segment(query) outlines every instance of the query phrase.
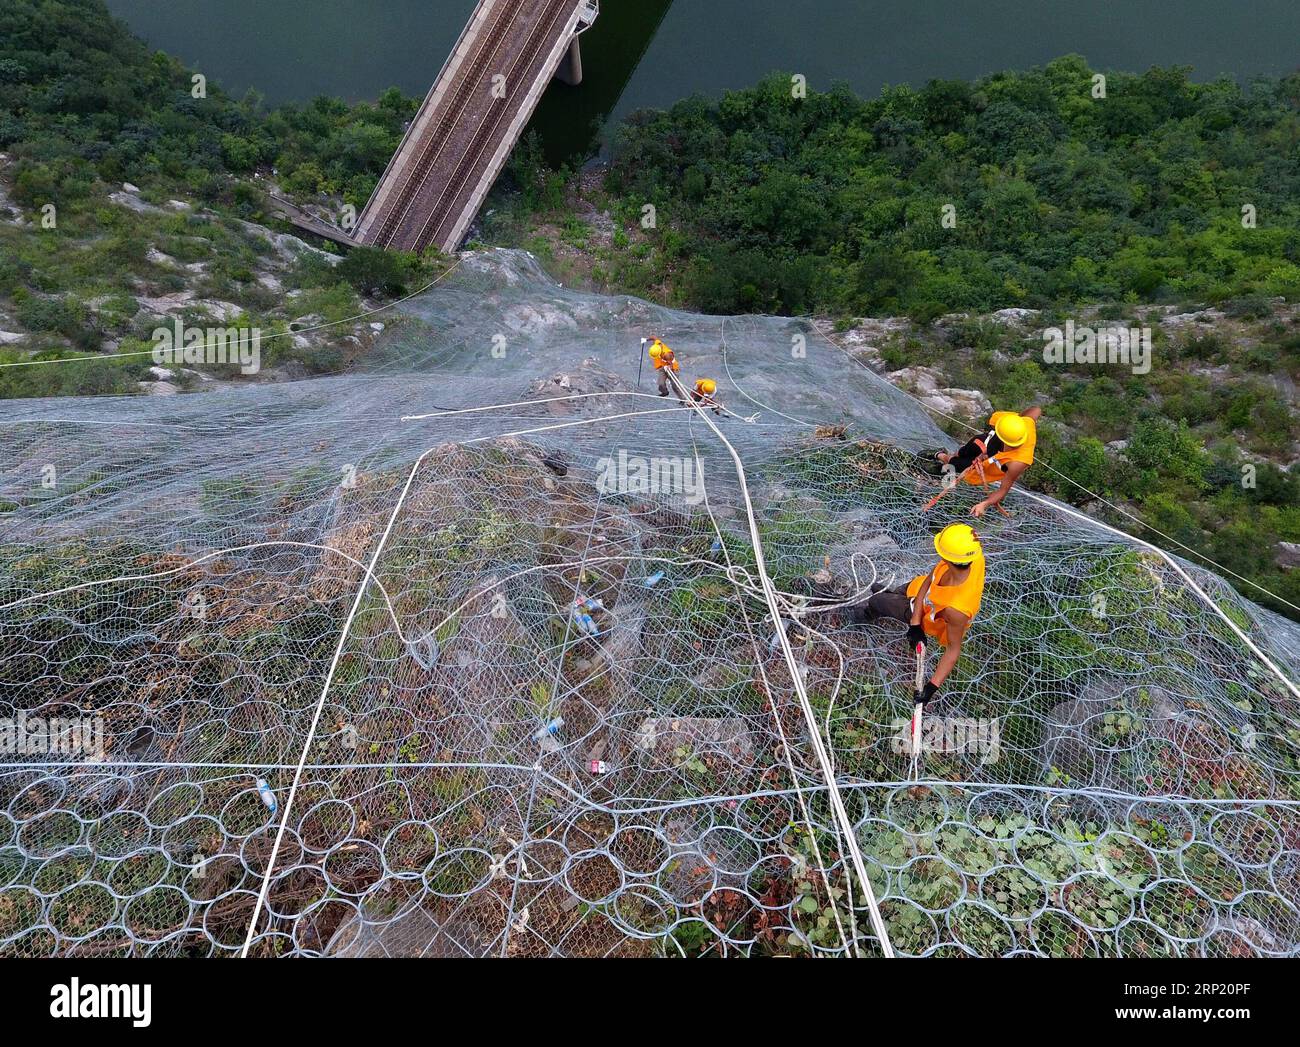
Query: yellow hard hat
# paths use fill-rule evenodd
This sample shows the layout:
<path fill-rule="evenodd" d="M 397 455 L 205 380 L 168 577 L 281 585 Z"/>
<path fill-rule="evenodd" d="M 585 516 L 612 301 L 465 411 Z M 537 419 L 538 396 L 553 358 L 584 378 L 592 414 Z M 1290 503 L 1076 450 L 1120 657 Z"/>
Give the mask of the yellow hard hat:
<path fill-rule="evenodd" d="M 1024 443 L 1028 435 L 1028 426 L 1025 418 L 1018 414 L 1008 412 L 999 417 L 994 425 L 995 433 L 1004 445 L 1012 448 L 1017 447 Z"/>
<path fill-rule="evenodd" d="M 970 526 L 956 523 L 949 525 L 936 535 L 934 541 L 935 548 L 942 559 L 957 565 L 964 565 L 971 562 L 983 552 L 978 538 Z"/>
<path fill-rule="evenodd" d="M 706 394 L 713 394 L 716 390 L 716 383 L 713 379 L 705 378 L 698 381 L 698 385 L 702 392 Z"/>

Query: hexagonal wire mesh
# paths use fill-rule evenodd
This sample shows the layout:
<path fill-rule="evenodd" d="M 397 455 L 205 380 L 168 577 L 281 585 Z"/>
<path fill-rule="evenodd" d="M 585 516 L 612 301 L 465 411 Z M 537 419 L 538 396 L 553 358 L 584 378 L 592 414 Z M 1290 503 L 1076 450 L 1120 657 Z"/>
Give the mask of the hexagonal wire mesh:
<path fill-rule="evenodd" d="M 984 606 L 932 724 L 915 783 L 905 742 L 913 669 L 897 624 L 851 624 L 841 607 L 876 578 L 905 579 L 931 566 L 930 532 L 970 504 L 956 493 L 926 518 L 917 509 L 934 488 L 909 451 L 944 440 L 920 409 L 797 320 L 701 317 L 562 289 L 519 253 L 470 254 L 454 277 L 415 301 L 358 373 L 175 398 L 13 402 L 0 406 L 7 451 L 0 476 L 0 715 L 8 730 L 0 775 L 0 955 L 513 955 L 877 954 L 883 948 L 860 882 L 865 870 L 896 954 L 1089 955 L 1295 954 L 1300 940 L 1299 734 L 1290 683 L 1249 650 L 1187 578 L 1292 676 L 1296 627 L 1241 599 L 1218 578 L 1069 516 L 1048 501 L 1011 497 L 1012 515 L 980 524 L 989 564 Z M 639 334 L 672 343 L 690 376 L 714 376 L 729 412 L 715 420 L 744 470 L 707 422 L 640 374 Z M 777 637 L 772 599 L 783 616 L 791 659 Z M 767 569 L 758 567 L 749 506 Z M 818 597 L 795 597 L 810 574 Z"/>

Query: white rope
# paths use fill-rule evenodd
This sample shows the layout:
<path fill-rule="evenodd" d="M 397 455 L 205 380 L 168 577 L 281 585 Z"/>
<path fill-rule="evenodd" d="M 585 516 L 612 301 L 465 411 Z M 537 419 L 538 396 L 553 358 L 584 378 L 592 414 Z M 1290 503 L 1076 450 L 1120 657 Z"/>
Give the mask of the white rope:
<path fill-rule="evenodd" d="M 384 531 L 364 575 L 345 623 L 328 670 L 287 799 L 254 911 L 250 919 L 246 939 L 240 954 L 242 959 L 247 957 L 256 932 L 257 921 L 265 904 L 271 879 L 298 787 L 333 678 L 345 647 L 352 624 L 358 612 L 377 565 L 420 468 L 426 458 L 440 445 L 425 450 L 414 463 Z M 607 421 L 646 414 L 661 413 L 657 411 L 626 412 L 615 415 L 545 426 L 464 441 L 465 445 L 496 439 Z"/>
<path fill-rule="evenodd" d="M 1167 552 L 1149 542 L 1080 513 L 1054 500 L 1022 488 L 1023 493 L 1034 501 L 1137 544 L 1157 554 L 1177 572 L 1188 585 L 1295 697 L 1300 698 L 1300 689 L 1245 633 Z M 1226 568 L 1195 550 L 1172 538 L 1079 484 L 1044 461 L 1038 460 L 1045 468 L 1066 480 L 1098 501 L 1183 549 L 1202 558 L 1219 570 L 1290 606 L 1294 605 L 1254 582 Z M 841 350 L 849 360 L 859 363 L 866 372 L 890 388 L 907 396 L 923 408 L 973 431 L 979 430 L 960 419 L 928 406 L 916 396 L 888 381 L 852 356 L 841 344 L 823 332 L 819 332 L 832 345 Z"/>
<path fill-rule="evenodd" d="M 840 939 L 846 950 L 851 946 L 857 955 L 861 956 L 854 913 L 849 893 L 848 920 L 851 934 L 846 938 L 838 906 L 832 893 L 830 878 L 803 791 L 797 791 L 797 800 L 806 826 L 814 857 L 820 871 Z M 768 677 L 761 642 L 755 632 L 743 599 L 739 607 L 753 650 L 757 669 L 768 694 L 773 694 L 774 690 Z M 800 777 L 794 765 L 793 752 L 774 702 L 769 702 L 773 723 L 781 743 L 781 749 L 792 785 L 797 785 Z M 721 552 L 728 566 L 727 576 L 739 588 L 746 589 L 753 595 L 761 595 L 753 587 L 737 582 L 731 568 L 741 566 L 733 564 L 722 537 L 722 532 L 709 502 L 707 487 L 702 484 L 705 510 L 721 545 Z M 842 678 L 844 667 L 844 660 L 838 646 L 831 644 L 840 660 Z M 704 475 L 697 451 L 695 457 L 699 477 Z M 839 686 L 838 680 L 831 701 L 832 708 Z M 828 711 L 827 734 L 830 732 Z"/>
<path fill-rule="evenodd" d="M 743 462 L 739 454 L 704 410 L 692 402 L 692 406 L 726 448 L 736 469 L 762 592 L 777 628 L 777 635 L 792 683 L 807 724 L 813 748 L 824 775 L 832 808 L 845 836 L 845 842 L 858 875 L 873 925 L 885 956 L 891 959 L 894 955 L 887 931 L 868 877 L 852 820 L 845 807 L 814 711 L 808 699 L 802 676 L 785 632 L 781 625 L 781 610 L 773 583 L 768 575 L 756 516 L 750 496 Z M 673 374 L 669 379 L 680 389 L 685 389 Z"/>

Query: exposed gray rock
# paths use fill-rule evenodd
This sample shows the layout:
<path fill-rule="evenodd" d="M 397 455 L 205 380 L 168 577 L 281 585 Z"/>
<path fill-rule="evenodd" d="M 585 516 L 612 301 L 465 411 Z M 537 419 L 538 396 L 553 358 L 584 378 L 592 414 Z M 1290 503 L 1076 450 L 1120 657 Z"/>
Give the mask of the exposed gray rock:
<path fill-rule="evenodd" d="M 137 300 L 142 308 L 156 314 L 169 314 L 189 307 L 195 300 L 195 293 L 188 289 L 157 297 L 137 296 Z"/>
<path fill-rule="evenodd" d="M 167 396 L 174 395 L 180 392 L 179 387 L 169 382 L 164 381 L 148 382 L 143 381 L 138 383 L 139 387 L 150 396 Z"/>
<path fill-rule="evenodd" d="M 923 366 L 915 366 L 890 372 L 887 376 L 891 382 L 912 393 L 926 406 L 942 414 L 968 418 L 987 418 L 993 406 L 986 396 L 978 390 L 966 390 L 943 386 L 944 376 L 940 369 Z"/>
<path fill-rule="evenodd" d="M 1159 321 L 1162 326 L 1174 329 L 1178 329 L 1192 325 L 1210 325 L 1225 318 L 1225 313 L 1215 309 L 1205 309 L 1183 314 L 1174 314 L 1166 316 Z"/>
<path fill-rule="evenodd" d="M 109 200 L 137 213 L 166 213 L 163 209 L 148 203 L 129 192 L 118 191 L 109 194 Z"/>
<path fill-rule="evenodd" d="M 1042 315 L 1039 310 L 1024 308 L 1005 308 L 990 314 L 989 319 L 997 323 L 1009 326 L 1022 326 Z"/>
<path fill-rule="evenodd" d="M 419 905 L 412 905 L 393 917 L 383 918 L 365 910 L 344 922 L 323 950 L 325 955 L 347 957 L 397 957 L 452 958 L 481 957 L 486 955 L 490 944 L 481 926 L 461 908 L 447 916 L 436 916 Z"/>
<path fill-rule="evenodd" d="M 1300 543 L 1283 542 L 1278 542 L 1275 561 L 1278 565 L 1286 569 L 1292 569 L 1300 566 Z"/>

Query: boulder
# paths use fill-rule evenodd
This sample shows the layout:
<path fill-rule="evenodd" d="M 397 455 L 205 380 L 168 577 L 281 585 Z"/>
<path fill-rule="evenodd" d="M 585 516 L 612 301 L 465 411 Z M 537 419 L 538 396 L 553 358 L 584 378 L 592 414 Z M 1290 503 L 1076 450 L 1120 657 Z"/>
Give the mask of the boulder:
<path fill-rule="evenodd" d="M 989 319 L 997 323 L 1008 326 L 1022 326 L 1041 315 L 1039 310 L 1024 308 L 1005 308 L 990 314 Z"/>
<path fill-rule="evenodd" d="M 129 192 L 120 191 L 109 194 L 109 200 L 137 213 L 165 213 L 162 209 L 146 202 Z"/>
<path fill-rule="evenodd" d="M 1300 543 L 1282 542 L 1277 543 L 1277 551 L 1275 555 L 1275 561 L 1277 565 L 1285 569 L 1292 569 L 1300 567 Z"/>
<path fill-rule="evenodd" d="M 987 418 L 992 410 L 991 401 L 979 390 L 965 390 L 942 385 L 945 375 L 937 368 L 922 366 L 913 366 L 888 373 L 887 377 L 896 385 L 912 393 L 927 407 L 943 415 L 971 418 Z"/>

